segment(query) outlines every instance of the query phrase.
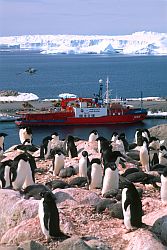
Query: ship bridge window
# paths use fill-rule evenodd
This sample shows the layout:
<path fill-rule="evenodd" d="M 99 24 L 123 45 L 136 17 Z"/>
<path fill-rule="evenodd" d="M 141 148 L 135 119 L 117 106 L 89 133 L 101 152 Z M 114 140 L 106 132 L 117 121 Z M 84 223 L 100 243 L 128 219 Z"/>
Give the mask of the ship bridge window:
<path fill-rule="evenodd" d="M 84 113 L 84 117 L 87 117 L 86 113 L 85 115 Z"/>
<path fill-rule="evenodd" d="M 94 113 L 93 115 L 92 113 L 91 117 L 95 117 Z"/>
<path fill-rule="evenodd" d="M 81 115 L 80 113 L 79 117 L 83 117 L 82 113 Z"/>

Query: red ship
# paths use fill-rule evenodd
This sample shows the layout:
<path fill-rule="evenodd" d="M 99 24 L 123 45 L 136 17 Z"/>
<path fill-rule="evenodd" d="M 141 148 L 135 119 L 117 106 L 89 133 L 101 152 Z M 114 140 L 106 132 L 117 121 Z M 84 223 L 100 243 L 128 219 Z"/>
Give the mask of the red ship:
<path fill-rule="evenodd" d="M 122 102 L 113 102 L 109 100 L 108 95 L 108 91 L 106 93 L 106 97 L 105 101 L 102 97 L 102 84 L 100 84 L 99 94 L 94 98 L 61 98 L 58 103 L 59 103 L 59 107 L 55 107 L 55 108 L 48 111 L 35 110 L 33 111 L 24 111 L 18 112 L 19 118 L 15 121 L 16 125 L 21 126 L 34 126 L 71 125 L 96 125 L 94 124 L 101 125 L 114 124 L 129 123 L 133 123 L 141 121 L 145 119 L 147 115 L 147 110 L 142 108 L 134 108 L 121 103 Z M 107 90 L 108 90 L 108 79 L 107 81 Z"/>

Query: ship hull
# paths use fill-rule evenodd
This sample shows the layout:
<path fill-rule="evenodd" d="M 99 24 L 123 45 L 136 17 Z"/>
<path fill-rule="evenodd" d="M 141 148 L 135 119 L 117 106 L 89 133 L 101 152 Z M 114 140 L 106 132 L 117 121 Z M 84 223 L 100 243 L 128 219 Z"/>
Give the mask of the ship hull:
<path fill-rule="evenodd" d="M 34 117 L 29 116 L 28 119 L 24 118 L 25 119 L 16 120 L 15 122 L 17 126 L 56 126 L 81 125 L 101 125 L 118 124 L 131 123 L 135 123 L 141 121 L 145 119 L 147 115 L 146 111 L 141 112 L 143 111 L 134 114 L 118 115 L 112 116 L 92 117 L 81 117 L 83 118 L 77 117 L 73 117 L 67 116 L 61 117 L 54 114 L 39 116 L 32 116 Z"/>

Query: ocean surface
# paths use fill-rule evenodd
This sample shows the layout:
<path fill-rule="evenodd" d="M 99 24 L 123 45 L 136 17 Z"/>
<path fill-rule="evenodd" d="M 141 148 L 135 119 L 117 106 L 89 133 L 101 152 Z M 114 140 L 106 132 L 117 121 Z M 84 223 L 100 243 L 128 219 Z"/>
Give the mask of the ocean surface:
<path fill-rule="evenodd" d="M 108 75 L 110 82 L 111 98 L 119 97 L 128 98 L 134 97 L 139 98 L 142 92 L 143 97 L 154 96 L 167 97 L 167 56 L 148 56 L 92 55 L 43 55 L 36 52 L 0 52 L 0 90 L 15 90 L 21 92 L 35 93 L 40 99 L 51 98 L 55 98 L 62 93 L 72 93 L 82 97 L 92 97 L 99 89 L 99 79 L 103 79 L 103 88 L 105 93 L 105 83 Z M 104 126 L 72 127 L 74 126 L 63 127 L 33 128 L 33 132 L 34 144 L 41 144 L 42 138 L 56 131 L 60 134 L 60 139 L 64 139 L 67 134 L 72 134 L 84 139 L 88 138 L 89 133 L 92 129 L 97 128 L 100 135 L 104 136 L 109 139 L 113 131 L 125 132 L 129 141 L 133 140 L 136 128 L 142 127 L 149 128 L 158 124 L 166 123 L 166 120 L 157 119 L 147 120 L 140 123 L 131 125 L 116 125 Z M 5 140 L 6 148 L 14 144 L 19 143 L 18 130 L 14 123 L 0 123 L 0 132 L 6 132 L 8 135 Z M 37 69 L 36 74 L 30 74 L 25 71 L 30 67 Z"/>

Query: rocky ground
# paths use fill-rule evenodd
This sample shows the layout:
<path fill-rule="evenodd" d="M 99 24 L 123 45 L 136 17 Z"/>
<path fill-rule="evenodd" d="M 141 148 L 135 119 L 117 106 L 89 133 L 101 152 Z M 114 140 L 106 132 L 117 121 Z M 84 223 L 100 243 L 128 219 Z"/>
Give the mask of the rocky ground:
<path fill-rule="evenodd" d="M 63 241 L 59 240 L 52 241 L 48 243 L 45 239 L 40 227 L 38 215 L 38 201 L 33 199 L 25 200 L 21 194 L 17 191 L 0 189 L 0 229 L 0 249 L 4 250 L 9 249 L 13 250 L 18 249 L 19 244 L 22 250 L 28 249 L 46 249 L 69 250 L 89 250 L 93 249 L 110 250 L 108 249 L 117 250 L 141 250 L 167 249 L 167 205 L 162 203 L 160 197 L 160 192 L 159 188 L 155 188 L 151 185 L 134 184 L 139 188 L 143 189 L 142 200 L 143 215 L 142 220 L 144 224 L 142 228 L 129 231 L 124 227 L 123 218 L 114 218 L 121 216 L 120 207 L 120 199 L 116 200 L 117 205 L 115 210 L 107 208 L 101 213 L 97 213 L 95 206 L 101 201 L 106 199 L 101 196 L 101 189 L 89 190 L 87 186 L 81 187 L 73 187 L 62 189 L 56 189 L 53 191 L 56 195 L 58 208 L 60 215 L 60 226 L 62 231 L 70 236 L 71 238 Z M 45 184 L 49 181 L 56 179 L 62 180 L 68 183 L 78 175 L 65 178 L 54 177 L 50 171 L 51 159 L 46 160 L 36 160 L 37 167 L 40 171 L 36 173 L 36 183 L 41 183 Z M 83 148 L 89 152 L 90 159 L 94 157 L 99 157 L 96 142 L 88 143 L 84 141 L 78 141 L 77 146 L 79 153 Z M 167 123 L 150 129 L 151 134 L 167 141 Z M 71 160 L 66 157 L 65 164 L 66 168 L 71 165 L 77 169 L 80 154 L 79 157 Z M 126 168 L 133 167 L 133 164 L 127 162 Z M 119 170 L 121 174 L 124 170 L 119 164 Z M 158 221 L 164 216 L 166 216 L 164 220 Z M 28 240 L 30 243 L 22 243 Z M 39 248 L 38 242 L 41 244 Z"/>

